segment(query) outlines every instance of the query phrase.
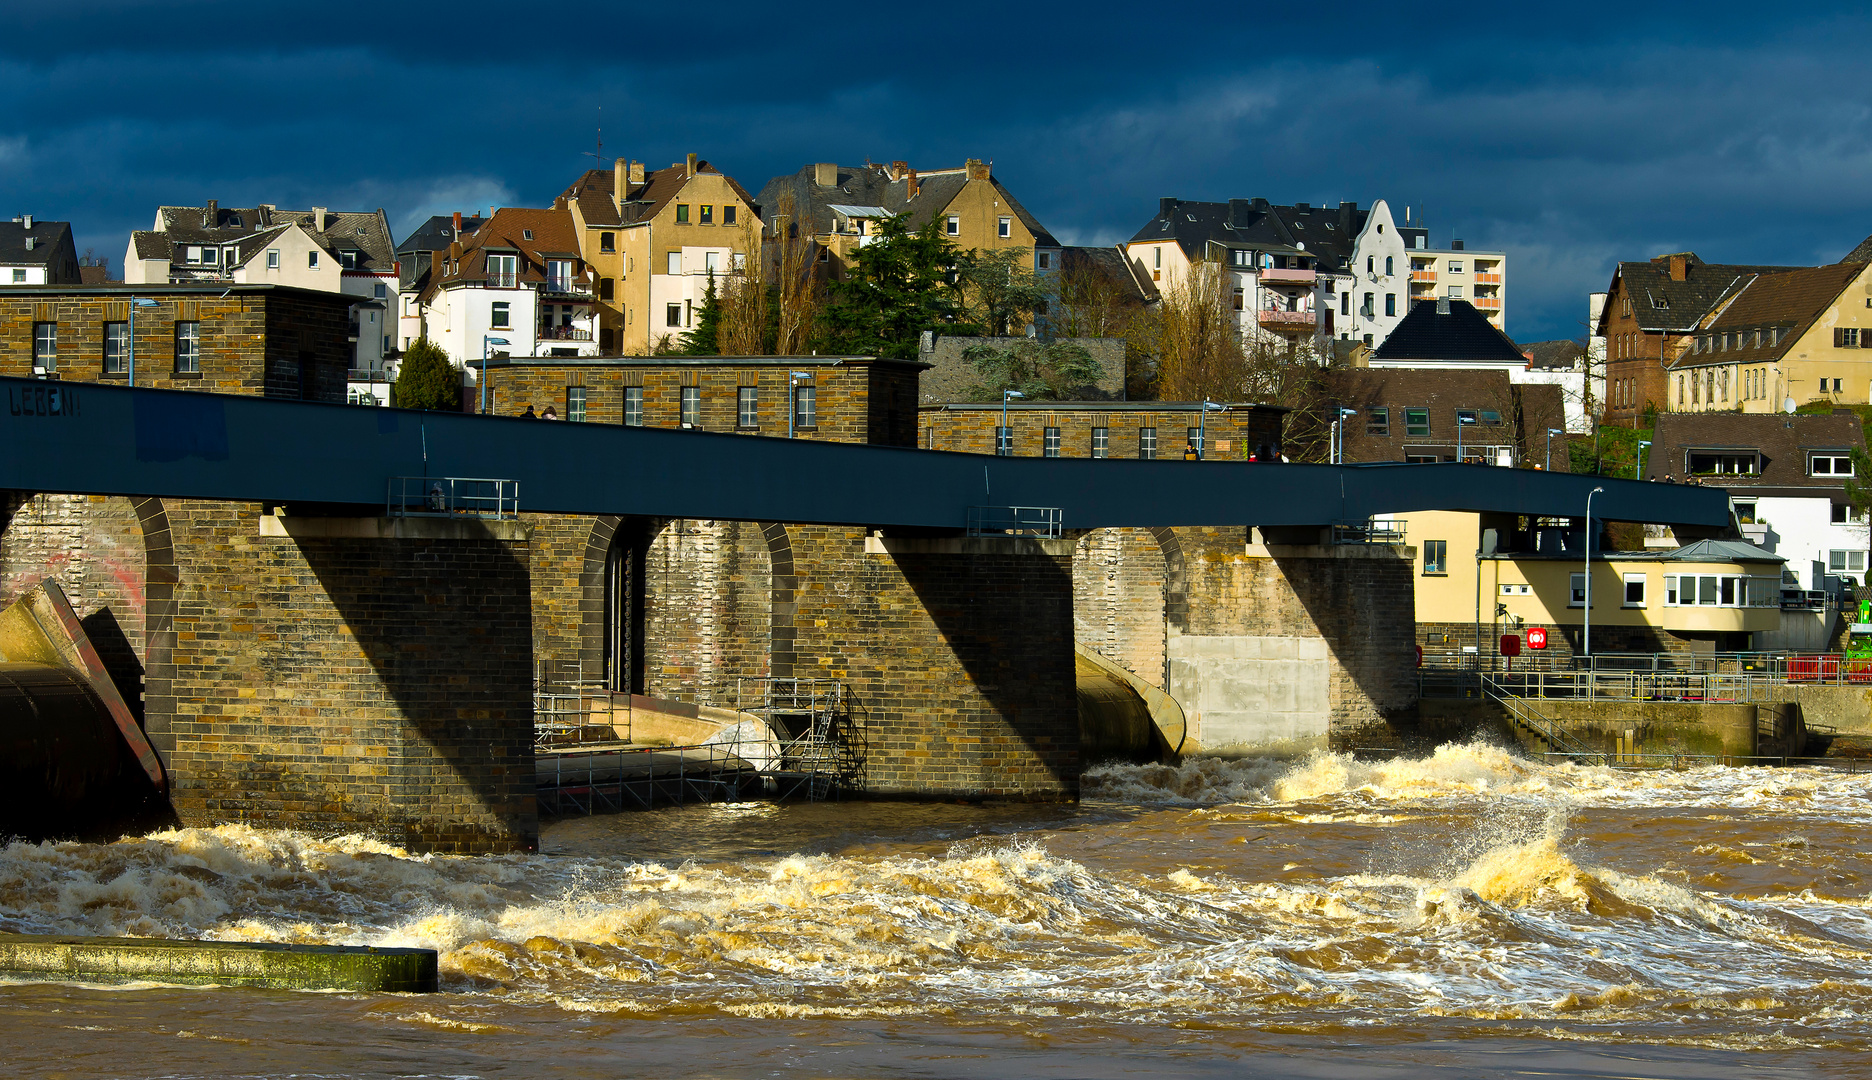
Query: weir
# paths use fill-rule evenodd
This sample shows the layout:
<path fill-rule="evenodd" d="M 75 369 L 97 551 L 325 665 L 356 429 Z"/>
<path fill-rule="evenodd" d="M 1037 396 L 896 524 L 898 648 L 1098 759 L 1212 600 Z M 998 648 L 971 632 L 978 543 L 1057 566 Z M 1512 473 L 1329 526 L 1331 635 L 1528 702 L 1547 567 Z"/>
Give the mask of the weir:
<path fill-rule="evenodd" d="M 875 798 L 1047 800 L 1076 798 L 1081 770 L 1112 741 L 1084 743 L 1074 645 L 1103 615 L 1101 655 L 1181 706 L 1184 730 L 1174 749 L 1216 751 L 1279 738 L 1314 746 L 1414 719 L 1409 548 L 1331 543 L 1332 523 L 1427 507 L 1566 515 L 1596 482 L 1600 513 L 1712 529 L 1728 521 L 1719 492 L 1462 465 L 1351 467 L 1022 459 L 616 426 L 568 424 L 0 378 L 0 491 L 0 577 L 9 595 L 47 577 L 67 583 L 79 614 L 111 631 L 100 652 L 116 684 L 141 689 L 140 718 L 184 823 L 238 822 L 373 833 L 420 851 L 496 851 L 533 846 L 538 828 L 531 692 L 536 661 L 588 664 L 613 692 L 728 705 L 739 677 L 836 679 L 866 749 L 856 790 Z M 386 513 L 393 482 L 426 475 L 494 477 L 517 489 L 519 511 Z M 1057 506 L 1059 536 L 968 535 L 971 506 Z M 1151 554 L 1109 581 L 1095 580 L 1102 536 Z"/>

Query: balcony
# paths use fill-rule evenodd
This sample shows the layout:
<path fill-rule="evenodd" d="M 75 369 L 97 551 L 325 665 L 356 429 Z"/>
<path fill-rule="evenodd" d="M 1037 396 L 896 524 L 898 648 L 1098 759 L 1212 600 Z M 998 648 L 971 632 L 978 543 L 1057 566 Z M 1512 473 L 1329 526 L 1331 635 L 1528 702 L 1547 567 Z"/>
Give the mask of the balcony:
<path fill-rule="evenodd" d="M 1258 322 L 1265 329 L 1287 332 L 1311 331 L 1317 325 L 1314 312 L 1305 311 L 1264 310 L 1257 311 Z"/>
<path fill-rule="evenodd" d="M 1478 284 L 1490 284 L 1499 285 L 1503 283 L 1503 275 L 1499 273 L 1483 273 L 1479 272 L 1473 275 L 1473 280 Z"/>
<path fill-rule="evenodd" d="M 1495 297 L 1474 297 L 1471 302 L 1478 310 L 1499 312 L 1502 307 L 1502 299 Z"/>
<path fill-rule="evenodd" d="M 1411 282 L 1422 282 L 1435 283 L 1438 279 L 1438 275 L 1436 271 L 1432 270 L 1412 270 L 1410 276 Z"/>
<path fill-rule="evenodd" d="M 567 326 L 542 327 L 537 336 L 540 341 L 591 341 L 591 330 Z"/>
<path fill-rule="evenodd" d="M 1312 269 L 1270 268 L 1262 268 L 1258 274 L 1259 280 L 1264 283 L 1282 282 L 1311 285 L 1317 281 L 1317 272 Z"/>
<path fill-rule="evenodd" d="M 593 298 L 593 290 L 589 284 L 575 281 L 557 280 L 549 280 L 540 288 L 540 293 L 543 298 L 569 298 L 589 300 Z"/>

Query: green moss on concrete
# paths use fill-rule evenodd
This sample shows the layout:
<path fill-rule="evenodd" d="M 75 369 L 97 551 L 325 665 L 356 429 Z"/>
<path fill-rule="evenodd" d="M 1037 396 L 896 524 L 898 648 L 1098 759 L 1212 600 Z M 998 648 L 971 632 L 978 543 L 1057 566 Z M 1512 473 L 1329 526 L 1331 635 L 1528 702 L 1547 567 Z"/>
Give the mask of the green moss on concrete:
<path fill-rule="evenodd" d="M 197 985 L 214 984 L 300 989 L 408 992 L 437 991 L 437 955 L 433 950 L 358 946 L 333 946 L 106 937 L 0 934 L 0 976 L 53 981 L 98 982 L 153 982 Z"/>

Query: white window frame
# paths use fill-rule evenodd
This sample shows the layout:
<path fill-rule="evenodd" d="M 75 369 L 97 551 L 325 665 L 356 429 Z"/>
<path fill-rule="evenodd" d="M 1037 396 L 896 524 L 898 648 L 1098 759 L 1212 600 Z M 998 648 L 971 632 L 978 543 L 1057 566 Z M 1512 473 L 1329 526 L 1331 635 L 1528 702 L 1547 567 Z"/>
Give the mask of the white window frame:
<path fill-rule="evenodd" d="M 58 323 L 54 321 L 38 321 L 33 323 L 32 370 L 34 375 L 39 375 L 56 373 L 58 369 Z"/>
<path fill-rule="evenodd" d="M 1864 574 L 1866 564 L 1866 551 L 1862 549 L 1833 549 L 1828 551 L 1828 574 Z"/>
<path fill-rule="evenodd" d="M 105 321 L 103 328 L 102 371 L 107 374 L 121 374 L 127 371 L 129 351 L 129 325 L 127 321 Z"/>
<path fill-rule="evenodd" d="M 490 312 L 489 325 L 491 329 L 512 329 L 511 303 L 506 301 L 497 301 L 490 304 Z"/>
<path fill-rule="evenodd" d="M 704 252 L 704 270 L 708 273 L 715 273 L 719 272 L 719 252 L 713 250 Z"/>
<path fill-rule="evenodd" d="M 1446 576 L 1448 572 L 1448 542 L 1444 540 L 1426 540 L 1423 545 L 1423 563 L 1422 574 L 1426 576 Z"/>
<path fill-rule="evenodd" d="M 1043 456 L 1051 458 L 1061 457 L 1061 429 L 1055 425 L 1043 428 Z"/>
<path fill-rule="evenodd" d="M 1138 458 L 1142 460 L 1155 460 L 1157 456 L 1157 429 L 1153 426 L 1139 428 Z"/>
<path fill-rule="evenodd" d="M 952 214 L 945 217 L 945 235 L 952 237 L 959 236 L 960 226 L 960 217 Z"/>
<path fill-rule="evenodd" d="M 644 388 L 640 386 L 629 386 L 624 388 L 624 426 L 643 426 L 644 420 Z"/>
<path fill-rule="evenodd" d="M 586 420 L 587 398 L 587 389 L 582 386 L 572 386 L 566 388 L 566 420 L 573 422 L 582 422 Z"/>
<path fill-rule="evenodd" d="M 803 383 L 793 387 L 795 423 L 796 429 L 810 429 L 817 427 L 816 410 L 816 385 Z"/>
<path fill-rule="evenodd" d="M 682 255 L 681 251 L 672 251 L 667 253 L 666 260 L 666 274 L 679 277 L 683 272 Z"/>
<path fill-rule="evenodd" d="M 1011 227 L 1012 221 L 1011 217 L 1005 216 L 1000 216 L 997 220 L 997 238 L 1011 238 Z"/>
<path fill-rule="evenodd" d="M 1827 453 L 1810 453 L 1808 464 L 1809 476 L 1850 476 L 1854 475 L 1851 457 L 1847 454 Z"/>
<path fill-rule="evenodd" d="M 739 387 L 737 398 L 737 425 L 745 430 L 759 427 L 759 394 L 758 387 L 750 386 Z"/>
<path fill-rule="evenodd" d="M 312 249 L 308 251 L 308 260 L 307 265 L 309 270 L 317 271 L 321 269 L 320 254 L 317 249 Z"/>
<path fill-rule="evenodd" d="M 1100 426 L 1091 428 L 1091 456 L 1095 459 L 1103 459 L 1108 457 L 1109 451 L 1109 427 Z"/>
<path fill-rule="evenodd" d="M 182 320 L 174 323 L 174 371 L 179 374 L 184 373 L 200 373 L 200 322 L 195 320 Z"/>
<path fill-rule="evenodd" d="M 1641 573 L 1623 573 L 1622 580 L 1621 607 L 1629 609 L 1642 609 L 1648 607 L 1648 575 Z M 1634 585 L 1638 586 L 1639 598 L 1634 602 L 1631 597 L 1631 590 Z"/>
<path fill-rule="evenodd" d="M 699 386 L 684 386 L 679 389 L 679 422 L 682 426 L 700 428 L 701 399 Z"/>
<path fill-rule="evenodd" d="M 281 251 L 277 248 L 269 248 L 266 252 L 266 269 L 271 270 L 279 270 L 281 267 Z"/>

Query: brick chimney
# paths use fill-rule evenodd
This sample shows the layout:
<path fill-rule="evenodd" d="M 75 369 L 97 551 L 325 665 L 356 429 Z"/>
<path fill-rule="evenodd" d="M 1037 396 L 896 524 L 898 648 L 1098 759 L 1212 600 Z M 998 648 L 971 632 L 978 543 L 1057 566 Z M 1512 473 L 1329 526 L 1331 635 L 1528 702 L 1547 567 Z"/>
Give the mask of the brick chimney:
<path fill-rule="evenodd" d="M 218 200 L 211 199 L 207 201 L 204 213 L 203 223 L 205 228 L 213 228 L 218 226 Z"/>
<path fill-rule="evenodd" d="M 453 230 L 454 238 L 458 239 L 462 231 L 463 221 L 463 214 L 459 211 L 453 212 Z"/>
<path fill-rule="evenodd" d="M 1687 279 L 1688 259 L 1687 254 L 1676 254 L 1670 256 L 1668 261 L 1670 279 L 1674 281 L 1683 281 Z"/>
<path fill-rule="evenodd" d="M 567 207 L 567 201 L 565 196 L 562 194 L 555 197 L 553 208 L 556 211 L 564 211 Z"/>
<path fill-rule="evenodd" d="M 685 174 L 685 178 L 693 178 L 697 172 L 698 157 L 696 153 L 692 152 L 686 156 Z"/>
<path fill-rule="evenodd" d="M 989 180 L 991 169 L 990 165 L 977 159 L 968 159 L 966 163 L 966 176 L 968 180 Z"/>
<path fill-rule="evenodd" d="M 613 177 L 613 202 L 621 214 L 623 202 L 628 199 L 629 175 L 629 164 L 625 158 L 620 157 L 614 160 Z"/>
<path fill-rule="evenodd" d="M 814 182 L 817 186 L 826 187 L 836 187 L 838 183 L 838 166 L 834 163 L 817 163 L 814 167 Z"/>
<path fill-rule="evenodd" d="M 890 175 L 893 180 L 902 180 L 907 178 L 909 172 L 909 168 L 906 161 L 900 160 L 896 160 L 891 163 L 890 168 Z"/>
<path fill-rule="evenodd" d="M 914 199 L 920 191 L 920 180 L 915 169 L 906 169 L 906 199 Z"/>

